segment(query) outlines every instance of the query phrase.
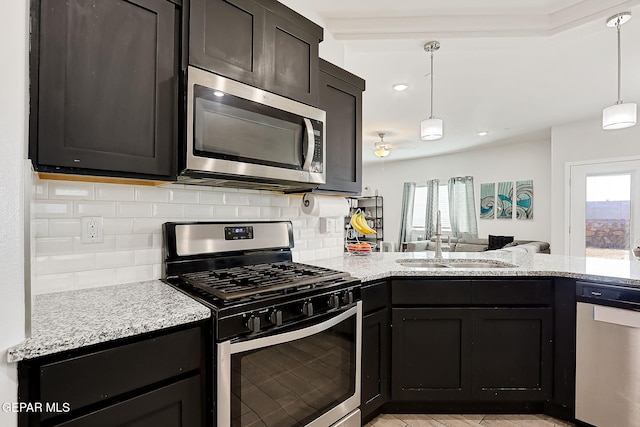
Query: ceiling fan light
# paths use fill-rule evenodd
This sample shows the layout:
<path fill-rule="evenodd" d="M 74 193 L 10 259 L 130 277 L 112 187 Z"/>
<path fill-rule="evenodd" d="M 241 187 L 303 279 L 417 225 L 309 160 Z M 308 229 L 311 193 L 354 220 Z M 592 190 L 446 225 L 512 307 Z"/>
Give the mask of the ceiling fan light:
<path fill-rule="evenodd" d="M 602 126 L 604 130 L 611 130 L 627 128 L 635 125 L 637 121 L 637 105 L 634 103 L 621 103 L 612 105 L 603 109 L 603 119 Z"/>
<path fill-rule="evenodd" d="M 389 155 L 390 154 L 390 150 L 388 150 L 384 147 L 381 147 L 374 151 L 374 154 L 378 157 L 385 157 Z"/>
<path fill-rule="evenodd" d="M 421 140 L 435 140 L 439 139 L 443 137 L 443 120 L 436 118 L 431 118 L 421 121 Z"/>

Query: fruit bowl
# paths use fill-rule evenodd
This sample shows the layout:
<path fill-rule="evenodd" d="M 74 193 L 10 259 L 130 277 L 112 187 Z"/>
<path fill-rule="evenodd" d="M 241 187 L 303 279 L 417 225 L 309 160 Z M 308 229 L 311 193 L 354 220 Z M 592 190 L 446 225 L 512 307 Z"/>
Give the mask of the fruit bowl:
<path fill-rule="evenodd" d="M 374 251 L 376 247 L 376 243 L 372 243 L 353 241 L 355 242 L 346 242 L 345 247 L 348 252 L 353 255 L 368 255 Z"/>

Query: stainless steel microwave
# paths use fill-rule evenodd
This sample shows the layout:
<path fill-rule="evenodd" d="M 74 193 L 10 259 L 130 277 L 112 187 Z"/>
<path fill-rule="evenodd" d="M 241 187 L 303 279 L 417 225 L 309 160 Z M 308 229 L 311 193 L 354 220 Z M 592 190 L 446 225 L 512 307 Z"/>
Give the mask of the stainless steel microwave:
<path fill-rule="evenodd" d="M 178 177 L 179 182 L 210 185 L 288 191 L 312 189 L 325 182 L 325 112 L 314 107 L 210 73 L 194 67 L 189 67 L 187 78 L 187 102 L 186 143 L 182 171 Z"/>

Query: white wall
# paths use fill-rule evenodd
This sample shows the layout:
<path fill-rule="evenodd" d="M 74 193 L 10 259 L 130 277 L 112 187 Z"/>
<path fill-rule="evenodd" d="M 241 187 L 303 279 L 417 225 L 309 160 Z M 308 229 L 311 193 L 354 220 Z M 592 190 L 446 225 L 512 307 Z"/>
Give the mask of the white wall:
<path fill-rule="evenodd" d="M 0 22 L 1 35 L 0 40 L 0 57 L 3 65 L 0 69 L 0 217 L 0 270 L 2 274 L 0 285 L 0 403 L 17 402 L 17 373 L 15 364 L 10 365 L 6 364 L 6 349 L 22 340 L 24 336 L 24 243 L 23 172 L 26 142 L 27 44 L 27 20 L 28 2 L 4 2 Z M 0 425 L 9 427 L 17 424 L 16 414 L 5 412 L 0 408 Z"/>
<path fill-rule="evenodd" d="M 162 248 L 161 224 L 168 221 L 212 221 L 265 220 L 288 219 L 293 223 L 295 245 L 293 255 L 295 262 L 343 255 L 343 218 L 340 218 L 335 229 L 328 233 L 320 233 L 318 217 L 304 215 L 301 211 L 301 195 L 286 195 L 269 191 L 242 190 L 175 184 L 159 187 L 44 180 L 35 179 L 35 225 L 33 293 L 36 294 L 161 278 Z M 104 243 L 81 243 L 81 217 L 98 216 L 104 219 Z"/>
<path fill-rule="evenodd" d="M 371 196 L 377 189 L 379 194 L 384 197 L 384 228 L 385 241 L 391 241 L 397 244 L 402 196 L 403 182 L 414 182 L 418 185 L 425 185 L 428 179 L 440 179 L 442 183 L 454 176 L 474 176 L 476 211 L 479 215 L 479 206 L 480 184 L 493 182 L 525 180 L 532 179 L 534 187 L 534 220 L 499 219 L 478 219 L 479 237 L 485 237 L 489 234 L 506 235 L 514 235 L 516 239 L 550 241 L 551 236 L 550 227 L 550 175 L 550 141 L 544 140 L 525 143 L 500 145 L 463 152 L 428 158 L 397 162 L 382 160 L 374 164 L 366 164 L 363 169 L 363 187 L 369 187 L 368 191 Z"/>
<path fill-rule="evenodd" d="M 566 186 L 565 181 L 565 165 L 569 162 L 600 160 L 640 156 L 640 125 L 625 129 L 610 131 L 604 131 L 601 127 L 601 117 L 596 119 L 584 121 L 553 127 L 551 135 L 551 210 L 553 213 L 551 219 L 551 245 L 553 253 L 562 254 L 565 250 L 565 243 L 566 239 L 564 221 L 570 213 L 565 211 Z"/>

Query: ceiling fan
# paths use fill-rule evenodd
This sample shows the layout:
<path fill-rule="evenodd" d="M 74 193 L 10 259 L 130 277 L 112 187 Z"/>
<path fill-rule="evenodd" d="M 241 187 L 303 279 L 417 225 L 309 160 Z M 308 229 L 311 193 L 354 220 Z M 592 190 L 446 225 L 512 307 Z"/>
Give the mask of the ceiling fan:
<path fill-rule="evenodd" d="M 403 141 L 396 143 L 392 144 L 384 141 L 385 132 L 379 132 L 378 135 L 381 140 L 374 143 L 374 154 L 378 157 L 382 158 L 386 157 L 390 154 L 392 150 L 399 148 L 403 150 L 407 149 L 412 150 L 416 148 L 417 144 L 416 142 Z"/>

